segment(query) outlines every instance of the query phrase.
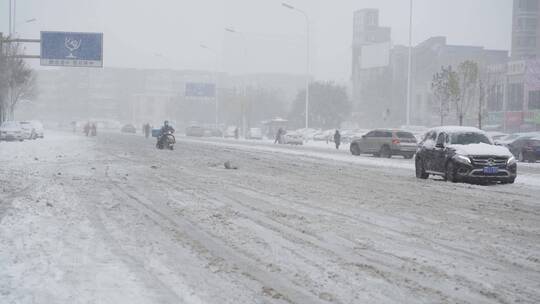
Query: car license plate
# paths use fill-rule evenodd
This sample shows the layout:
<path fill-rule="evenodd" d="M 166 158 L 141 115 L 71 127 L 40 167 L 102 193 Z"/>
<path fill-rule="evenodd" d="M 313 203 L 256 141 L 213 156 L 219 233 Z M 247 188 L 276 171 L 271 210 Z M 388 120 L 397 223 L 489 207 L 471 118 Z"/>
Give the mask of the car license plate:
<path fill-rule="evenodd" d="M 485 175 L 486 174 L 494 174 L 498 173 L 498 169 L 500 168 L 497 167 L 484 167 L 483 171 Z"/>

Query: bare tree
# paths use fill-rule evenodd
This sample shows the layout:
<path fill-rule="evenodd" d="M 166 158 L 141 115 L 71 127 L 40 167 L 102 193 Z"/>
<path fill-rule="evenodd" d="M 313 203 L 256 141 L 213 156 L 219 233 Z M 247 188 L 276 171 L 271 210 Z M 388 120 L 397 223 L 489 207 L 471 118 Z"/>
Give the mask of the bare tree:
<path fill-rule="evenodd" d="M 22 100 L 33 99 L 36 95 L 36 81 L 34 72 L 26 63 L 23 59 L 16 57 L 23 53 L 21 47 L 18 43 L 7 43 L 3 42 L 0 54 L 0 80 L 0 122 L 4 121 L 12 117 L 18 103 Z"/>
<path fill-rule="evenodd" d="M 460 91 L 459 87 L 458 76 L 456 72 L 452 70 L 452 66 L 445 67 L 443 66 L 439 72 L 434 75 L 431 84 L 431 88 L 436 100 L 436 106 L 440 119 L 440 125 L 444 125 L 444 118 L 448 115 L 450 111 L 451 103 L 454 102 L 460 98 Z"/>
<path fill-rule="evenodd" d="M 461 95 L 459 99 L 455 101 L 455 109 L 457 118 L 460 126 L 463 125 L 463 120 L 466 113 L 468 112 L 469 108 L 475 99 L 478 91 L 479 70 L 477 62 L 472 61 L 468 60 L 461 63 L 458 67 L 459 84 Z"/>

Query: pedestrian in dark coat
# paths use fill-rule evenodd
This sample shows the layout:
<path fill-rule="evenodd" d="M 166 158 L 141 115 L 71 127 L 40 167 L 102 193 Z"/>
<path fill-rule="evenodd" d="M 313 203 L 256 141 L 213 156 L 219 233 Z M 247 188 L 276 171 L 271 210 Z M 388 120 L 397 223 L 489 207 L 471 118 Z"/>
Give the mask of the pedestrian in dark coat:
<path fill-rule="evenodd" d="M 336 150 L 337 148 L 338 150 L 341 143 L 341 135 L 339 131 L 340 130 L 336 130 L 334 136 L 334 141 L 336 146 Z"/>
<path fill-rule="evenodd" d="M 283 143 L 282 138 L 285 132 L 283 129 L 284 128 L 279 128 L 276 135 L 274 144 L 278 143 L 281 144 Z"/>

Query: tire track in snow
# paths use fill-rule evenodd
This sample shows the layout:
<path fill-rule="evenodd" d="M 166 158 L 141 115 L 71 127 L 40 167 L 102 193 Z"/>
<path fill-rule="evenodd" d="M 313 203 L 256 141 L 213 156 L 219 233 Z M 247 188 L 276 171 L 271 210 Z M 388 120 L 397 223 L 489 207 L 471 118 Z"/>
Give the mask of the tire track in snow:
<path fill-rule="evenodd" d="M 157 202 L 150 200 L 144 195 L 132 188 L 128 189 L 124 186 L 110 178 L 110 182 L 128 198 L 141 213 L 145 214 L 162 226 L 164 221 L 170 224 L 164 227 L 176 230 L 181 233 L 185 234 L 195 242 L 200 244 L 214 255 L 222 258 L 226 261 L 233 264 L 240 269 L 243 274 L 260 282 L 262 285 L 270 288 L 276 292 L 275 296 L 280 297 L 288 302 L 295 303 L 326 303 L 316 296 L 301 289 L 291 282 L 285 282 L 282 277 L 273 274 L 260 269 L 256 262 L 244 256 L 239 255 L 235 250 L 214 236 L 207 232 L 202 230 L 198 226 L 187 219 L 176 216 L 172 216 L 173 210 Z"/>

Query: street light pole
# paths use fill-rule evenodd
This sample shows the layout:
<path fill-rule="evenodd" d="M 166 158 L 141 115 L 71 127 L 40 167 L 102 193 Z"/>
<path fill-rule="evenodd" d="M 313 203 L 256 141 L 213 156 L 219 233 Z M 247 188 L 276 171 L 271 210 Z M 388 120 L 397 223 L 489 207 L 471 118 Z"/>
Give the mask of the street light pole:
<path fill-rule="evenodd" d="M 17 15 L 16 13 L 17 7 L 16 9 L 17 4 L 17 0 L 13 0 L 13 26 L 12 31 L 13 29 L 13 34 L 17 33 L 16 32 L 16 19 Z"/>
<path fill-rule="evenodd" d="M 407 92 L 406 115 L 406 125 L 409 126 L 410 124 L 411 100 L 411 96 L 412 90 L 411 86 L 412 84 L 411 74 L 412 76 L 412 33 L 413 11 L 413 0 L 410 0 L 409 33 L 408 59 L 408 65 L 407 88 Z"/>
<path fill-rule="evenodd" d="M 215 101 L 215 125 L 216 129 L 218 129 L 219 119 L 219 114 L 218 116 L 219 110 L 218 87 L 218 80 L 219 60 L 219 56 L 218 52 L 211 48 L 201 43 L 200 47 L 207 50 L 215 55 L 215 68 L 214 73 L 215 93 L 214 91 L 215 97 L 214 95 Z"/>
<path fill-rule="evenodd" d="M 9 24 L 8 29 L 10 38 L 13 38 L 11 37 L 12 33 L 12 26 L 13 28 L 12 15 L 13 12 L 12 7 L 12 0 L 9 0 Z"/>
<path fill-rule="evenodd" d="M 247 91 L 247 85 L 246 81 L 244 81 L 243 90 L 244 100 L 243 98 L 242 105 L 242 135 L 245 139 L 246 135 L 247 127 L 246 108 L 246 104 L 248 96 Z M 231 33 L 239 35 L 242 38 L 244 46 L 244 59 L 247 59 L 247 43 L 245 35 L 241 32 L 235 30 L 235 29 L 229 27 L 224 29 L 226 30 L 224 31 Z"/>
<path fill-rule="evenodd" d="M 305 74 L 306 80 L 305 89 L 306 93 L 305 100 L 305 128 L 307 129 L 309 126 L 309 113 L 310 91 L 310 23 L 308 14 L 304 11 L 293 6 L 287 3 L 283 2 L 282 5 L 284 7 L 296 11 L 300 13 L 305 17 L 306 27 L 306 76 Z"/>

